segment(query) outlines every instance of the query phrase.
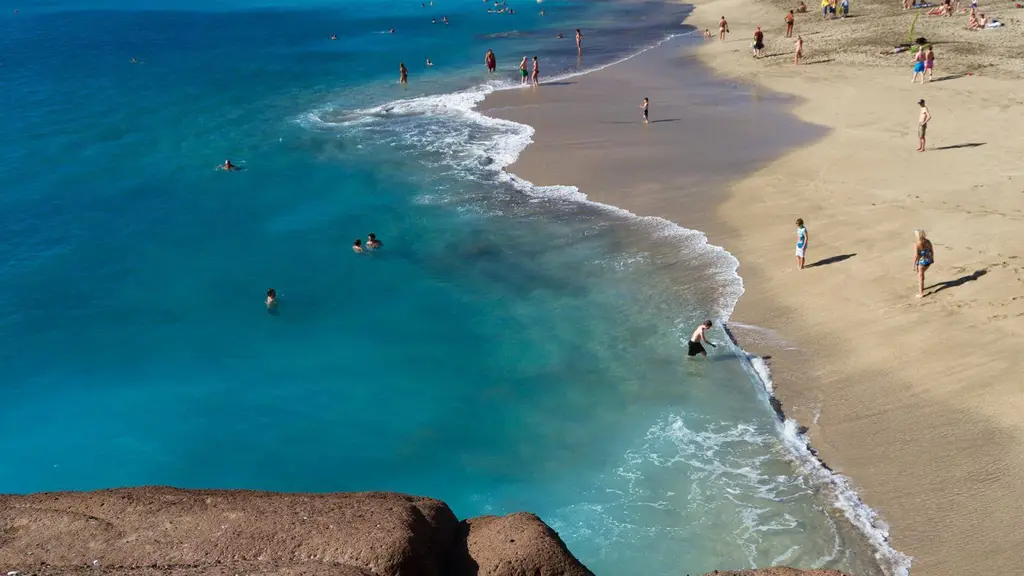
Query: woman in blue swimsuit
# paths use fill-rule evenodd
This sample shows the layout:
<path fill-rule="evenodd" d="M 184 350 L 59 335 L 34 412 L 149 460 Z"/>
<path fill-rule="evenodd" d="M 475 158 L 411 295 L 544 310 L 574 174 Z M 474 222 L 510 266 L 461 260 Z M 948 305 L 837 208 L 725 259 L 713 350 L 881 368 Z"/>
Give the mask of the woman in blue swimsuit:
<path fill-rule="evenodd" d="M 796 221 L 797 229 L 796 257 L 799 270 L 800 269 L 804 269 L 806 250 L 808 245 L 809 237 L 807 230 L 802 219 L 798 218 Z"/>
<path fill-rule="evenodd" d="M 934 262 L 934 250 L 931 242 L 926 236 L 926 232 L 921 229 L 916 229 L 915 233 L 917 240 L 915 244 L 914 261 L 914 269 L 918 277 L 919 291 L 917 297 L 924 297 L 925 272 Z"/>

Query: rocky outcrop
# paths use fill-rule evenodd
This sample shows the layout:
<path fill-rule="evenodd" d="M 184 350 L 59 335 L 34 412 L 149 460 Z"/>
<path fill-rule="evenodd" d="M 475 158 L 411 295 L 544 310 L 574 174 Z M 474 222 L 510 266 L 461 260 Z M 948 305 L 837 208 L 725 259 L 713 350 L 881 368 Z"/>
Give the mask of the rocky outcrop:
<path fill-rule="evenodd" d="M 253 574 L 283 576 L 470 576 L 536 575 L 541 576 L 583 576 L 591 573 L 570 554 L 556 533 L 530 514 L 478 518 L 460 523 L 448 506 L 439 500 L 389 493 L 290 494 L 247 491 L 186 490 L 156 487 L 77 493 L 48 493 L 23 496 L 0 496 L 0 569 L 44 576 L 93 573 L 94 560 L 105 575 L 180 576 Z"/>
<path fill-rule="evenodd" d="M 837 572 L 834 570 L 796 570 L 792 568 L 787 568 L 777 567 L 775 568 L 763 568 L 759 570 L 736 570 L 724 572 L 717 570 L 704 576 L 847 576 L 841 572 Z"/>

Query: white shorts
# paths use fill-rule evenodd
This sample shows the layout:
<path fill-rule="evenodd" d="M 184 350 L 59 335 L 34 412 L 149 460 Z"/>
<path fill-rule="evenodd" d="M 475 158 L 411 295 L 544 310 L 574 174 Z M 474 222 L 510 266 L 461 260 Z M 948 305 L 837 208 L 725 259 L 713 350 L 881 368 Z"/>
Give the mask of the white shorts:
<path fill-rule="evenodd" d="M 797 257 L 804 258 L 805 256 L 806 248 L 804 247 L 797 247 L 795 252 Z"/>

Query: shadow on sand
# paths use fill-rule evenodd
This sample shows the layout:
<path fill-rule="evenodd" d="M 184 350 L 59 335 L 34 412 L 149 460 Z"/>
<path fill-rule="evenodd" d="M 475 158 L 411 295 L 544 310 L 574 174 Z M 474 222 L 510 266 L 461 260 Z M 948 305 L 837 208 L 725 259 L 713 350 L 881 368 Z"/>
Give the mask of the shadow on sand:
<path fill-rule="evenodd" d="M 983 146 L 987 143 L 981 142 L 976 142 L 974 143 L 965 143 L 961 144 L 938 147 L 934 148 L 935 151 L 958 149 L 965 148 L 973 148 Z"/>
<path fill-rule="evenodd" d="M 957 74 L 948 75 L 933 79 L 929 82 L 938 82 L 957 79 L 962 78 L 967 76 L 966 72 L 965 73 Z"/>
<path fill-rule="evenodd" d="M 857 255 L 854 253 L 848 253 L 850 254 L 845 254 L 833 256 L 819 260 L 813 263 L 805 265 L 806 268 L 824 266 L 844 261 Z"/>
<path fill-rule="evenodd" d="M 979 269 L 968 275 L 966 275 L 956 279 L 938 283 L 933 285 L 928 288 L 930 295 L 933 295 L 944 290 L 961 286 L 966 283 L 976 280 L 987 274 L 987 269 Z"/>

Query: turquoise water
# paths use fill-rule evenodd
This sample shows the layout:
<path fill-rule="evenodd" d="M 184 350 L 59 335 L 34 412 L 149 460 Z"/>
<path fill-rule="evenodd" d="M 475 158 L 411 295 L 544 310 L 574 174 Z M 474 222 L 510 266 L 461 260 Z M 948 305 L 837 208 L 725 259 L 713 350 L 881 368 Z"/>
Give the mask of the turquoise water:
<path fill-rule="evenodd" d="M 470 106 L 514 75 L 520 56 L 539 54 L 546 77 L 607 64 L 679 31 L 685 6 L 598 2 L 515 2 L 516 16 L 486 14 L 487 4 L 464 0 L 421 7 L 419 2 L 303 1 L 138 2 L 49 0 L 0 14 L 3 102 L 0 108 L 0 269 L 0 416 L 9 432 L 0 438 L 0 492 L 25 492 L 150 484 L 299 491 L 397 490 L 443 498 L 460 516 L 533 510 L 557 528 L 574 552 L 599 574 L 673 574 L 783 562 L 800 566 L 859 567 L 868 561 L 852 552 L 841 516 L 785 447 L 782 430 L 736 354 L 723 351 L 711 362 L 685 362 L 681 345 L 699 320 L 725 317 L 741 291 L 732 257 L 705 245 L 702 235 L 579 202 L 573 189 L 537 189 L 500 171 L 529 140 L 527 127 L 480 117 Z M 385 241 L 383 251 L 357 257 L 348 246 L 372 230 Z M 498 53 L 500 77 L 487 78 L 481 61 L 487 47 Z M 571 38 L 575 26 L 586 31 L 586 56 L 578 62 Z M 271 286 L 281 294 L 278 314 L 267 314 L 262 299 Z M 399 61 L 410 68 L 409 88 L 396 85 Z M 214 168 L 227 157 L 246 169 L 232 174 Z"/>

